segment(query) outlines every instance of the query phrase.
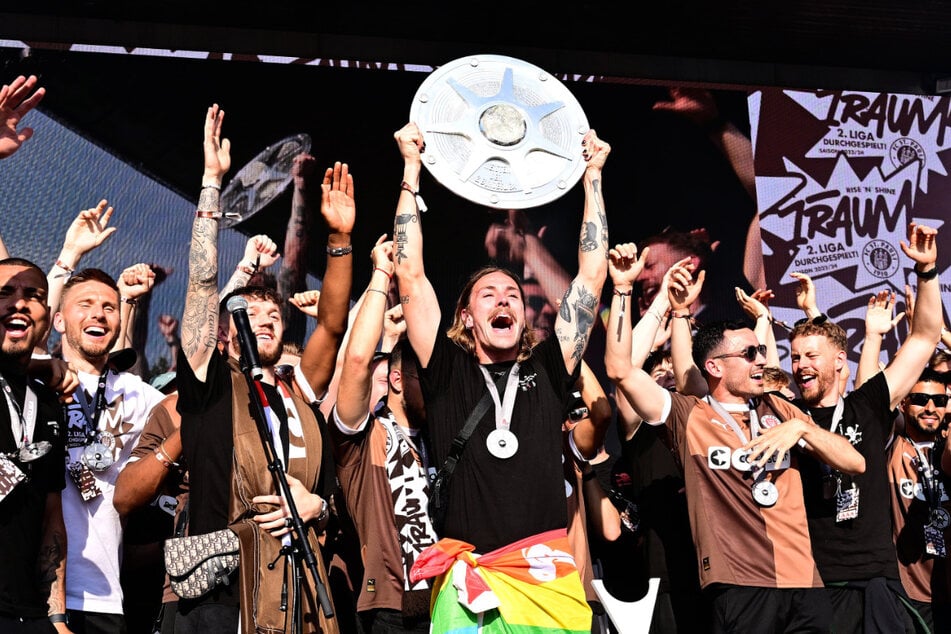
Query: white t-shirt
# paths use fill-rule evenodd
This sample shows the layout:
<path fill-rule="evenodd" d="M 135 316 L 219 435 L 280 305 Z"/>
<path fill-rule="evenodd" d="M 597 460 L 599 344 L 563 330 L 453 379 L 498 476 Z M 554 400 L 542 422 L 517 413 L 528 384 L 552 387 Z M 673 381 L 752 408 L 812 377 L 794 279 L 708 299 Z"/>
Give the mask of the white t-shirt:
<path fill-rule="evenodd" d="M 68 541 L 66 585 L 66 608 L 72 610 L 119 614 L 123 613 L 120 580 L 122 529 L 120 517 L 113 505 L 113 495 L 118 473 L 128 460 L 152 408 L 164 398 L 163 394 L 136 375 L 124 372 L 118 374 L 110 373 L 107 379 L 105 394 L 107 406 L 99 417 L 97 430 L 110 432 L 116 440 L 113 454 L 114 464 L 106 470 L 92 473 L 101 494 L 88 501 L 84 501 L 75 482 L 67 472 L 67 483 L 63 493 L 63 511 Z M 79 403 L 67 407 L 67 436 L 69 463 L 80 461 L 84 446 L 76 446 L 85 434 L 86 419 Z M 89 396 L 86 400 L 90 408 L 94 408 L 99 376 L 80 372 L 81 385 Z"/>

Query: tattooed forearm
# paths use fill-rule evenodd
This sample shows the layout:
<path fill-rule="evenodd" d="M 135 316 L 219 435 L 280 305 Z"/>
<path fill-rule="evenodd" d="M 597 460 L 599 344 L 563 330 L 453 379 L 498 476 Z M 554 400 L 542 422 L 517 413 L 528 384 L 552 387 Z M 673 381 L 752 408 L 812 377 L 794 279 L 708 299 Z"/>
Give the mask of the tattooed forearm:
<path fill-rule="evenodd" d="M 579 287 L 578 292 L 578 298 L 574 303 L 574 307 L 576 319 L 576 339 L 582 337 L 586 338 L 593 326 L 595 318 L 595 311 L 597 303 L 597 297 L 584 287 Z"/>
<path fill-rule="evenodd" d="M 201 211 L 209 211 L 216 212 L 220 210 L 220 191 L 217 189 L 209 187 L 203 187 L 200 192 L 197 209 Z"/>
<path fill-rule="evenodd" d="M 40 551 L 37 571 L 41 589 L 48 593 L 49 614 L 61 614 L 66 612 L 64 579 L 65 575 L 66 541 L 65 533 L 52 529 L 48 534 Z"/>
<path fill-rule="evenodd" d="M 395 251 L 394 258 L 397 265 L 409 256 L 404 252 L 408 244 L 407 226 L 410 222 L 414 223 L 418 223 L 418 217 L 416 213 L 411 213 L 407 214 L 397 214 L 395 218 L 394 229 L 394 243 Z"/>
<path fill-rule="evenodd" d="M 559 317 L 568 323 L 572 323 L 572 316 L 570 308 L 570 299 L 573 289 L 573 284 L 566 290 L 559 307 Z"/>
<path fill-rule="evenodd" d="M 583 222 L 579 244 L 579 250 L 582 252 L 588 252 L 596 250 L 599 246 L 598 237 L 598 230 L 596 224 L 593 222 Z"/>

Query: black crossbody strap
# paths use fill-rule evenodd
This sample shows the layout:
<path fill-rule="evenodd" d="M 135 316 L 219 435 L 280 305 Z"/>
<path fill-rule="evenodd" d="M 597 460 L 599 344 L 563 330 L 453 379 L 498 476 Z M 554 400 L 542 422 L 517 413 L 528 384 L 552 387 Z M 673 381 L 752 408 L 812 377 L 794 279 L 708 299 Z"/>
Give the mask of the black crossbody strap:
<path fill-rule="evenodd" d="M 481 399 L 470 414 L 465 424 L 462 429 L 453 441 L 443 469 L 446 473 L 451 475 L 469 438 L 487 410 L 491 402 L 491 395 L 487 385 Z M 500 387 L 502 383 L 508 376 L 507 372 L 501 376 L 496 382 L 497 387 Z"/>

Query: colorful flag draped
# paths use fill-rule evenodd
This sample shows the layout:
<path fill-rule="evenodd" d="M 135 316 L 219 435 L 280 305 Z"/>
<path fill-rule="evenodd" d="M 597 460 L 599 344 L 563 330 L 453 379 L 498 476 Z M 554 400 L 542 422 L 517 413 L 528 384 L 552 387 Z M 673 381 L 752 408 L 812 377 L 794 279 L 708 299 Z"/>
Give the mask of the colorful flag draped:
<path fill-rule="evenodd" d="M 412 568 L 411 577 L 413 581 L 436 576 L 431 610 L 433 632 L 459 634 L 498 633 L 541 634 L 560 632 L 588 633 L 591 627 L 591 614 L 565 531 L 560 529 L 533 536 L 483 555 L 475 555 L 472 544 L 452 539 L 443 539 L 422 553 Z"/>

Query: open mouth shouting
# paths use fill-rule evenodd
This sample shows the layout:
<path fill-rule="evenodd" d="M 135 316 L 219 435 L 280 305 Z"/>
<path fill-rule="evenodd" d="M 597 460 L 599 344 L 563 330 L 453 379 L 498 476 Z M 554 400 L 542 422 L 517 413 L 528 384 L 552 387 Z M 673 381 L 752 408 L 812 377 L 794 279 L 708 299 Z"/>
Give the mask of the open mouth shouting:
<path fill-rule="evenodd" d="M 12 339 L 21 339 L 26 337 L 30 328 L 33 324 L 33 321 L 22 315 L 14 315 L 4 320 L 3 324 L 7 334 Z"/>
<path fill-rule="evenodd" d="M 512 331 L 515 326 L 515 320 L 507 311 L 503 309 L 492 315 L 489 321 L 491 327 L 493 331 L 507 333 Z"/>

